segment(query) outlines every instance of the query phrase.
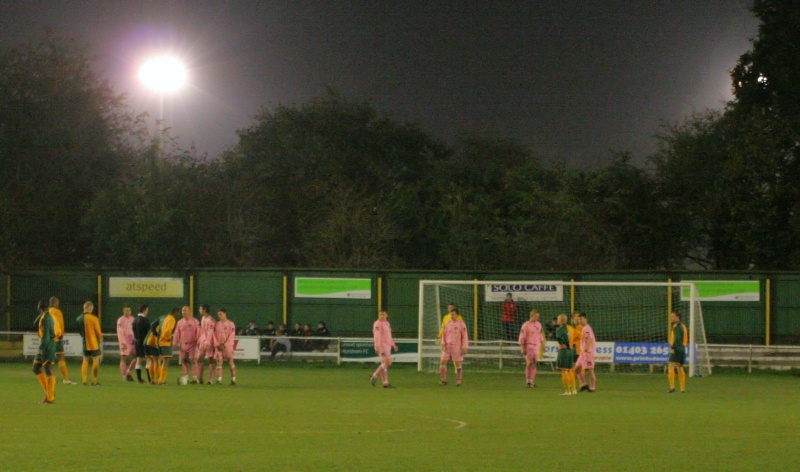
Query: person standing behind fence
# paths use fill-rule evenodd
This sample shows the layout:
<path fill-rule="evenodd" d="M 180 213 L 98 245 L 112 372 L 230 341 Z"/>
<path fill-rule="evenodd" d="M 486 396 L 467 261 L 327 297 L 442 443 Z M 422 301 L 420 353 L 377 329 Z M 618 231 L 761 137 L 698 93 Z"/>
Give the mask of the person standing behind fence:
<path fill-rule="evenodd" d="M 65 327 L 63 319 L 63 314 L 59 307 L 60 305 L 60 300 L 54 296 L 50 298 L 50 305 L 49 312 L 56 326 L 56 333 L 60 333 L 55 340 L 56 344 L 56 354 L 58 365 L 64 384 L 74 385 L 76 383 L 70 380 L 67 365 L 65 358 L 65 353 L 63 341 L 63 335 L 65 331 Z"/>
<path fill-rule="evenodd" d="M 144 363 L 145 369 L 148 379 L 148 383 L 152 381 L 150 374 L 150 367 L 147 363 L 146 357 L 145 340 L 148 335 L 150 328 L 150 323 L 147 317 L 149 310 L 148 305 L 142 305 L 136 317 L 132 322 L 132 326 L 134 341 L 134 345 L 136 356 L 136 368 L 137 380 L 140 384 L 144 383 L 141 373 Z"/>
<path fill-rule="evenodd" d="M 385 310 L 380 311 L 378 320 L 373 323 L 373 331 L 374 349 L 380 360 L 380 365 L 372 375 L 370 379 L 372 387 L 376 385 L 377 376 L 381 377 L 384 388 L 395 388 L 389 383 L 388 376 L 388 369 L 392 364 L 392 360 L 391 353 L 393 348 L 396 353 L 399 350 L 393 339 L 391 331 L 391 327 L 388 321 L 388 312 Z"/>
<path fill-rule="evenodd" d="M 119 365 L 123 380 L 134 381 L 131 372 L 137 360 L 133 328 L 133 323 L 134 319 L 131 313 L 131 309 L 128 305 L 123 308 L 123 315 L 117 319 L 117 334 L 120 353 L 120 365 Z M 129 366 L 127 361 L 130 356 L 134 356 L 132 361 Z"/>
<path fill-rule="evenodd" d="M 504 340 L 514 340 L 515 327 L 515 323 L 517 311 L 517 303 L 514 301 L 511 293 L 507 293 L 504 301 L 501 306 L 501 313 L 502 311 L 501 320 L 504 331 Z"/>
<path fill-rule="evenodd" d="M 77 326 L 83 342 L 83 359 L 81 368 L 82 382 L 84 386 L 88 385 L 89 363 L 91 358 L 92 386 L 99 386 L 98 379 L 99 371 L 99 367 L 101 360 L 101 349 L 103 336 L 100 326 L 99 318 L 93 314 L 94 304 L 88 300 L 83 306 L 84 313 L 77 318 Z"/>
<path fill-rule="evenodd" d="M 181 363 L 182 371 L 182 375 L 179 379 L 179 383 L 185 385 L 188 381 L 190 365 L 194 384 L 197 380 L 196 372 L 197 370 L 197 341 L 200 328 L 199 323 L 193 315 L 190 306 L 184 306 L 181 311 L 182 317 L 177 323 L 173 341 L 173 345 L 179 349 L 179 359 Z"/>
<path fill-rule="evenodd" d="M 542 330 L 542 326 L 539 320 L 540 314 L 537 310 L 530 311 L 530 318 L 522 326 L 518 341 L 526 361 L 526 386 L 530 388 L 535 388 L 535 379 L 537 371 L 537 365 L 540 354 L 540 350 L 545 340 Z"/>
<path fill-rule="evenodd" d="M 35 323 L 40 341 L 38 352 L 33 363 L 33 371 L 45 393 L 45 398 L 39 403 L 50 404 L 54 403 L 55 397 L 55 389 L 56 379 L 53 370 L 53 366 L 56 361 L 56 339 L 61 336 L 44 300 L 40 300 L 37 306 L 39 313 Z"/>

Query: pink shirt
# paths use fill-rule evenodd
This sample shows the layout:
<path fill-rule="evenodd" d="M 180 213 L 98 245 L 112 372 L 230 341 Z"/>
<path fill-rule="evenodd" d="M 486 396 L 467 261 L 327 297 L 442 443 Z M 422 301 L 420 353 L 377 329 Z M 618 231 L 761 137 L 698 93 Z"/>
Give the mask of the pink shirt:
<path fill-rule="evenodd" d="M 127 317 L 123 315 L 117 321 L 117 332 L 118 340 L 119 344 L 132 345 L 134 344 L 134 336 L 132 328 L 134 317 L 132 316 Z"/>
<path fill-rule="evenodd" d="M 463 349 L 468 349 L 468 341 L 467 328 L 464 322 L 452 319 L 445 325 L 442 340 L 442 345 L 445 347 L 459 346 Z"/>
<path fill-rule="evenodd" d="M 593 357 L 595 353 L 596 342 L 594 333 L 592 328 L 587 324 L 582 328 L 581 349 L 581 353 L 588 353 Z"/>
<path fill-rule="evenodd" d="M 199 323 L 196 318 L 190 317 L 179 320 L 174 331 L 173 345 L 178 346 L 185 351 L 192 349 L 196 346 L 198 338 L 200 327 Z"/>
<path fill-rule="evenodd" d="M 200 329 L 198 337 L 198 344 L 202 346 L 207 346 L 216 347 L 215 337 L 214 336 L 216 323 L 214 319 L 211 315 L 203 315 L 200 322 Z"/>
<path fill-rule="evenodd" d="M 523 347 L 527 346 L 538 347 L 544 340 L 542 332 L 542 324 L 538 321 L 533 321 L 527 320 L 522 326 L 520 333 L 518 343 Z"/>
<path fill-rule="evenodd" d="M 380 347 L 388 346 L 392 346 L 394 343 L 389 322 L 381 320 L 376 320 L 373 325 L 373 337 L 376 350 L 379 350 Z"/>
<path fill-rule="evenodd" d="M 219 321 L 215 324 L 214 335 L 216 342 L 216 346 L 224 345 L 226 349 L 231 349 L 234 347 L 235 331 L 235 326 L 233 322 L 229 320 L 224 321 Z"/>

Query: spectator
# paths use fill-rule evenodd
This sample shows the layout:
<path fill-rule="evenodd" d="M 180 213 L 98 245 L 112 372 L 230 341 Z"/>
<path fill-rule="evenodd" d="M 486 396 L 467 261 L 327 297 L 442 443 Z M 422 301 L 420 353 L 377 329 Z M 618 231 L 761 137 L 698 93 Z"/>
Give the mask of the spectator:
<path fill-rule="evenodd" d="M 285 324 L 281 324 L 278 329 L 276 333 L 276 339 L 274 340 L 274 344 L 271 349 L 271 354 L 269 358 L 270 361 L 275 359 L 277 353 L 282 352 L 287 353 L 291 352 L 292 348 L 292 344 L 290 340 L 287 335 L 287 329 Z"/>
<path fill-rule="evenodd" d="M 267 324 L 265 329 L 262 334 L 268 336 L 276 336 L 277 334 L 274 324 L 271 320 Z"/>
<path fill-rule="evenodd" d="M 293 351 L 297 351 L 301 350 L 302 345 L 302 341 L 303 331 L 301 323 L 297 322 L 294 326 L 293 330 L 289 333 L 291 338 L 292 348 Z"/>
<path fill-rule="evenodd" d="M 272 321 L 269 321 L 267 324 L 265 330 L 261 333 L 266 336 L 271 336 L 273 337 L 277 335 L 276 330 Z M 275 343 L 275 339 L 263 340 L 262 338 L 261 347 L 262 350 L 269 350 L 271 351 Z"/>
<path fill-rule="evenodd" d="M 315 337 L 330 337 L 331 334 L 326 325 L 325 321 L 320 321 L 316 330 L 314 334 Z M 315 350 L 324 351 L 328 348 L 330 341 L 326 340 L 316 340 L 315 345 Z"/>
<path fill-rule="evenodd" d="M 261 331 L 260 330 L 257 326 L 255 322 L 256 321 L 251 320 L 246 328 L 245 327 L 244 335 L 249 336 L 257 336 L 261 335 Z"/>
<path fill-rule="evenodd" d="M 557 317 L 553 317 L 552 320 L 548 321 L 545 326 L 547 339 L 551 340 L 555 340 L 555 336 L 558 326 Z"/>
<path fill-rule="evenodd" d="M 517 310 L 517 303 L 513 300 L 513 296 L 511 293 L 507 293 L 504 301 L 501 306 L 502 313 L 501 320 L 504 330 L 504 340 L 516 340 L 516 328 L 515 322 Z"/>
<path fill-rule="evenodd" d="M 312 351 L 313 347 L 313 341 L 310 339 L 303 339 L 300 350 L 305 351 Z M 311 328 L 311 324 L 304 324 L 302 334 L 303 338 L 309 338 L 314 336 L 314 333 Z"/>

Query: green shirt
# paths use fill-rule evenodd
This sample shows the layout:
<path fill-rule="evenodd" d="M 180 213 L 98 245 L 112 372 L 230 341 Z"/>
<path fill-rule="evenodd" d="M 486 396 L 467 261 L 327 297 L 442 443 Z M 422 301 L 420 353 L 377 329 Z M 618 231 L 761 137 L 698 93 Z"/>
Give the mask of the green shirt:
<path fill-rule="evenodd" d="M 53 318 L 47 311 L 38 316 L 36 323 L 38 326 L 38 332 L 40 339 L 40 345 L 39 349 L 42 350 L 46 348 L 49 344 L 54 342 L 55 334 L 55 327 Z"/>
<path fill-rule="evenodd" d="M 561 325 L 556 331 L 555 337 L 559 345 L 563 345 L 569 347 L 570 345 L 570 340 L 569 333 L 568 329 L 566 325 Z"/>

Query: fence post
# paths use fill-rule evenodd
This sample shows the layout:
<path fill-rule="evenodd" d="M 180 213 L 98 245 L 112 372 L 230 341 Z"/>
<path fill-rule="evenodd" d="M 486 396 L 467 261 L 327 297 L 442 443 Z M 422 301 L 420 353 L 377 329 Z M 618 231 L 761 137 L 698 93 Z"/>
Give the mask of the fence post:
<path fill-rule="evenodd" d="M 502 370 L 503 368 L 504 345 L 504 340 L 500 339 L 499 350 L 499 369 Z"/>
<path fill-rule="evenodd" d="M 748 373 L 752 373 L 753 350 L 753 345 L 750 345 L 749 347 L 748 366 Z"/>
<path fill-rule="evenodd" d="M 341 364 L 341 346 L 342 338 L 337 337 L 337 366 L 340 366 Z"/>

